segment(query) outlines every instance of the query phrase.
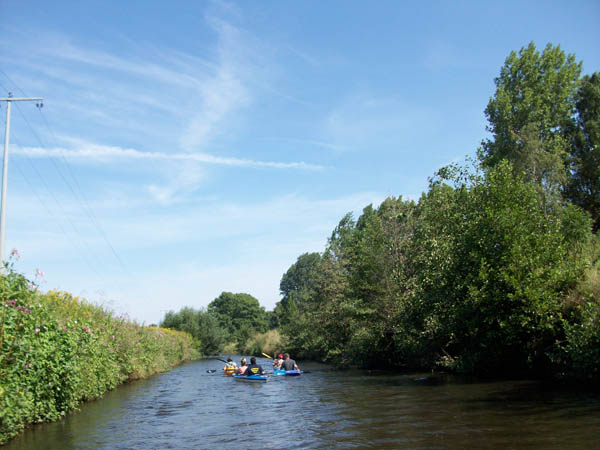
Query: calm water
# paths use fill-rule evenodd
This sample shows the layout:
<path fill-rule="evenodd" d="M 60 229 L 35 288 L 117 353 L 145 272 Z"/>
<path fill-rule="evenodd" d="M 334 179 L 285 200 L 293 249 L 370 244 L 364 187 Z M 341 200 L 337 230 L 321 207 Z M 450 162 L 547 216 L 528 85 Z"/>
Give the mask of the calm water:
<path fill-rule="evenodd" d="M 568 390 L 528 381 L 470 382 L 454 378 L 433 378 L 418 374 L 398 375 L 360 371 L 335 371 L 318 364 L 303 364 L 301 368 L 311 372 L 299 377 L 276 377 L 262 384 L 243 383 L 206 370 L 219 369 L 224 365 L 217 360 L 203 360 L 181 366 L 170 372 L 118 388 L 100 400 L 83 406 L 81 410 L 60 422 L 35 426 L 7 445 L 5 449 L 180 449 L 246 448 L 263 449 L 296 448 L 404 448 L 425 449 L 452 448 L 545 449 L 600 448 L 600 393 Z M 270 360 L 259 359 L 259 363 L 270 370 Z"/>

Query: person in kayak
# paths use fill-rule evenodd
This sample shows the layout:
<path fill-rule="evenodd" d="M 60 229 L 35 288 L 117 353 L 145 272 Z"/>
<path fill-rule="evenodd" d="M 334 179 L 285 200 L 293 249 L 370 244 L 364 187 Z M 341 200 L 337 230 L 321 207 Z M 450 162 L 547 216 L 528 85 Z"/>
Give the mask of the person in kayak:
<path fill-rule="evenodd" d="M 290 355 L 286 352 L 283 356 L 284 359 L 281 366 L 281 369 L 284 370 L 288 371 L 293 370 L 300 370 L 298 366 L 294 360 L 290 359 Z"/>
<path fill-rule="evenodd" d="M 263 369 L 260 365 L 256 364 L 256 358 L 253 356 L 250 361 L 250 365 L 248 365 L 244 375 L 248 376 L 255 375 L 261 375 L 265 374 Z"/>
<path fill-rule="evenodd" d="M 240 365 L 237 370 L 237 373 L 240 375 L 245 375 L 245 373 L 247 369 L 246 359 L 244 358 L 242 358 L 240 364 Z"/>
<path fill-rule="evenodd" d="M 280 370 L 283 362 L 283 354 L 279 354 L 277 358 L 273 360 L 273 369 L 276 370 Z"/>
<path fill-rule="evenodd" d="M 229 357 L 228 356 L 227 361 L 223 369 L 224 372 L 233 371 L 238 368 L 237 367 L 237 366 L 231 357 Z"/>

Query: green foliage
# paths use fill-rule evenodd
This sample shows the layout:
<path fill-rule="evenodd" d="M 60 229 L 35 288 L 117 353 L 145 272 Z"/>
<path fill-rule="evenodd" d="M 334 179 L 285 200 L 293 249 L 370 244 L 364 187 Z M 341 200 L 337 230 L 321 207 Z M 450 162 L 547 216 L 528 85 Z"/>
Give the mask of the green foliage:
<path fill-rule="evenodd" d="M 590 213 L 594 221 L 593 231 L 597 232 L 600 227 L 600 73 L 595 73 L 590 76 L 583 77 L 576 99 L 576 122 L 570 131 L 571 147 L 569 162 L 569 166 L 571 173 L 565 195 L 572 202 Z"/>
<path fill-rule="evenodd" d="M 63 292 L 40 293 L 26 278 L 7 267 L 7 273 L 0 275 L 0 315 L 2 319 L 0 331 L 0 445 L 21 432 L 27 424 L 55 420 L 74 410 L 82 402 L 100 397 L 107 391 L 128 380 L 144 377 L 160 371 L 165 371 L 177 364 L 197 356 L 197 352 L 191 347 L 191 337 L 184 333 L 138 325 Z"/>
<path fill-rule="evenodd" d="M 297 309 L 297 305 L 306 303 L 314 294 L 314 284 L 320 270 L 321 256 L 317 253 L 304 253 L 298 257 L 297 261 L 288 270 L 283 276 L 280 285 L 280 290 L 282 297 L 282 301 L 278 302 L 272 314 L 270 323 L 272 328 L 278 327 L 287 323 L 293 314 L 293 310 Z"/>
<path fill-rule="evenodd" d="M 533 43 L 508 57 L 496 82 L 496 91 L 485 110 L 492 138 L 483 142 L 474 168 L 453 165 L 440 169 L 417 204 L 389 197 L 377 208 L 368 205 L 356 222 L 349 213 L 337 225 L 315 270 L 302 271 L 294 264 L 281 280 L 284 298 L 276 310 L 287 347 L 300 356 L 316 358 L 344 365 L 442 368 L 471 373 L 581 374 L 598 380 L 600 367 L 599 345 L 600 295 L 599 255 L 600 244 L 592 239 L 590 218 L 578 205 L 590 213 L 597 231 L 599 214 L 600 160 L 598 155 L 600 80 L 597 73 L 580 81 L 581 63 L 549 43 L 540 56 Z M 292 301 L 299 290 L 301 301 Z"/>
<path fill-rule="evenodd" d="M 311 294 L 290 308 L 288 320 L 281 328 L 288 348 L 299 356 L 331 361 L 338 365 L 391 366 L 410 368 L 442 368 L 471 373 L 532 372 L 549 373 L 558 367 L 552 357 L 557 342 L 570 332 L 563 319 L 564 299 L 580 278 L 589 259 L 582 253 L 590 239 L 590 221 L 580 209 L 541 196 L 536 186 L 515 171 L 509 162 L 505 161 L 488 170 L 449 167 L 442 169 L 432 181 L 429 191 L 416 203 L 388 197 L 378 208 L 367 206 L 356 222 L 348 214 L 334 230 L 317 270 L 307 275 Z"/>
<path fill-rule="evenodd" d="M 227 292 L 224 292 L 208 305 L 208 312 L 216 318 L 220 326 L 237 342 L 239 347 L 243 346 L 252 335 L 257 332 L 266 332 L 269 328 L 269 315 L 259 303 L 257 299 L 248 294 L 242 293 L 235 294 Z"/>
<path fill-rule="evenodd" d="M 248 339 L 240 350 L 242 354 L 259 355 L 263 353 L 274 355 L 282 350 L 282 338 L 278 330 L 273 329 L 263 333 L 257 333 Z"/>
<path fill-rule="evenodd" d="M 546 190 L 553 192 L 565 184 L 567 173 L 566 167 L 569 151 L 569 139 L 566 132 L 572 127 L 572 117 L 574 110 L 574 100 L 577 90 L 579 76 L 581 72 L 581 63 L 576 63 L 574 54 L 566 56 L 559 46 L 554 47 L 549 43 L 540 56 L 534 44 L 530 43 L 527 47 L 522 48 L 519 53 L 511 52 L 495 81 L 496 87 L 495 96 L 491 98 L 485 111 L 493 138 L 482 143 L 482 159 L 490 168 L 506 158 L 512 161 L 518 173 L 524 171 L 530 180 L 545 186 Z"/>
<path fill-rule="evenodd" d="M 464 371 L 499 373 L 508 360 L 510 371 L 537 369 L 543 370 L 548 361 L 545 351 L 561 333 L 560 320 L 561 299 L 582 274 L 583 264 L 578 255 L 580 249 L 564 233 L 565 228 L 576 230 L 581 237 L 589 234 L 589 223 L 581 212 L 555 205 L 547 211 L 548 206 L 539 195 L 535 187 L 513 173 L 511 166 L 505 161 L 481 177 L 474 176 L 468 185 L 461 184 L 454 189 L 454 200 L 444 197 L 446 214 L 425 219 L 425 223 L 435 222 L 443 236 L 429 231 L 424 236 L 424 247 L 434 249 L 432 263 L 426 260 L 419 270 L 420 285 L 433 313 L 432 320 L 440 324 L 435 336 L 451 366 Z M 428 242 L 433 238 L 447 242 L 441 252 Z M 427 259 L 429 251 L 424 251 L 420 257 Z M 428 283 L 429 276 L 435 283 Z"/>
<path fill-rule="evenodd" d="M 203 310 L 197 310 L 188 307 L 184 307 L 178 312 L 170 311 L 166 313 L 165 318 L 161 321 L 160 326 L 166 328 L 187 332 L 194 338 L 194 344 L 201 354 L 208 355 L 216 354 L 222 351 L 227 340 L 228 332 L 220 326 L 218 319 L 215 315 Z"/>

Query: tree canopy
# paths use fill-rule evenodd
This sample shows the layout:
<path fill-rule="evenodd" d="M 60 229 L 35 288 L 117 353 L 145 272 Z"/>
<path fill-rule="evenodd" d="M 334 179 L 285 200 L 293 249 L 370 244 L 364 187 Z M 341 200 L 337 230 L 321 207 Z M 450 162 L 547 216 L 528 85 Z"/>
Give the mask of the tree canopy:
<path fill-rule="evenodd" d="M 569 163 L 571 174 L 566 191 L 566 197 L 575 204 L 588 211 L 594 220 L 594 231 L 600 230 L 600 73 L 594 73 L 583 77 L 575 102 L 576 114 L 576 121 L 570 132 L 571 148 Z"/>
<path fill-rule="evenodd" d="M 505 61 L 499 76 L 495 79 L 496 91 L 484 111 L 489 123 L 488 129 L 492 134 L 492 138 L 482 141 L 483 161 L 491 167 L 504 159 L 511 159 L 517 171 L 524 171 L 529 178 L 539 183 L 544 183 L 552 189 L 565 184 L 567 156 L 569 152 L 569 142 L 566 131 L 571 127 L 576 93 L 582 65 L 575 61 L 575 55 L 565 55 L 559 46 L 547 45 L 540 56 L 533 42 L 523 48 L 517 53 L 512 51 Z"/>
<path fill-rule="evenodd" d="M 226 332 L 219 324 L 217 320 L 213 315 L 202 309 L 198 310 L 188 307 L 184 307 L 178 312 L 171 311 L 167 312 L 160 326 L 190 333 L 194 338 L 196 347 L 205 355 L 215 354 L 221 351 L 226 342 Z"/>
<path fill-rule="evenodd" d="M 268 330 L 269 326 L 269 315 L 264 308 L 260 306 L 259 301 L 251 295 L 244 293 L 238 293 L 222 292 L 219 297 L 213 300 L 208 306 L 208 311 L 216 317 L 221 327 L 227 331 L 239 344 L 243 344 L 251 335 L 257 332 L 264 332 Z"/>
<path fill-rule="evenodd" d="M 567 374 L 598 379 L 600 375 L 600 282 L 600 239 L 591 232 L 598 229 L 600 168 L 598 141 L 600 126 L 600 77 L 596 74 L 580 78 L 582 64 L 549 43 L 540 55 L 532 42 L 518 53 L 511 52 L 495 81 L 496 91 L 485 110 L 492 136 L 484 142 L 473 165 L 450 165 L 439 170 L 418 202 L 389 197 L 377 207 L 368 204 L 356 221 L 351 213 L 343 217 L 332 233 L 323 254 L 302 254 L 282 277 L 279 322 L 290 350 L 299 356 L 346 365 L 432 369 L 439 368 L 477 374 Z"/>

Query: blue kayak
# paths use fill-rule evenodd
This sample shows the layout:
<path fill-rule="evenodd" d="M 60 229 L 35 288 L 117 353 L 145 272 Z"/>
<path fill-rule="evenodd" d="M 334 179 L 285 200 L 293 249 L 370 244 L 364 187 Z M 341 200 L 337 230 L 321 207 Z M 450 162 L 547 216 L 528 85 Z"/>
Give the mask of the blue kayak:
<path fill-rule="evenodd" d="M 278 376 L 298 376 L 302 374 L 302 370 L 291 370 L 287 371 L 282 369 L 277 369 L 279 370 L 274 370 L 273 375 Z"/>
<path fill-rule="evenodd" d="M 253 375 L 247 376 L 235 374 L 231 376 L 238 381 L 257 382 L 267 382 L 269 378 L 265 375 Z"/>

